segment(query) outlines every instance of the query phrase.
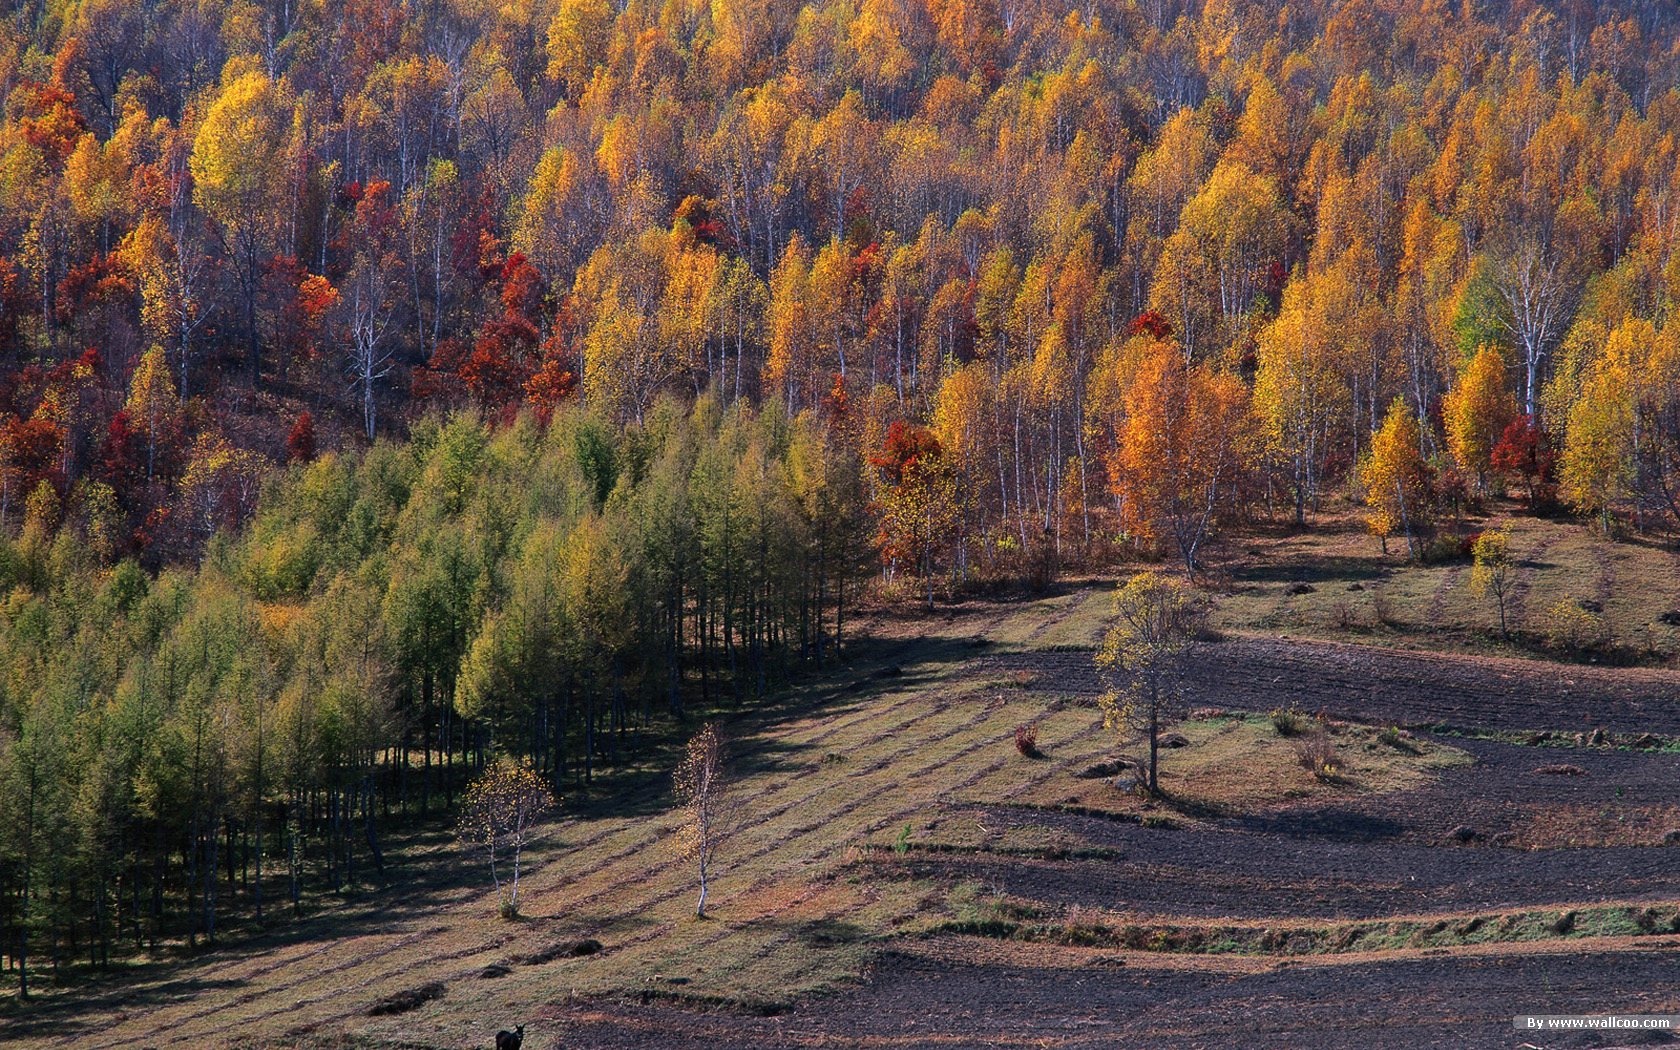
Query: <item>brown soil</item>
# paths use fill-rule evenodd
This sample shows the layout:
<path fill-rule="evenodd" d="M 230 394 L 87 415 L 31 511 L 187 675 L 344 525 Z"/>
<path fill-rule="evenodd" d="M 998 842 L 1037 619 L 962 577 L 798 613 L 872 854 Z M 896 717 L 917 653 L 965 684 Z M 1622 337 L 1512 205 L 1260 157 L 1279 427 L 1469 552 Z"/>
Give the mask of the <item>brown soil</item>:
<path fill-rule="evenodd" d="M 1574 732 L 1601 727 L 1616 732 L 1680 735 L 1680 675 L 1666 670 L 1597 667 L 1484 656 L 1474 657 L 1258 635 L 1238 635 L 1204 646 L 1190 704 L 1259 711 L 1296 706 L 1304 711 L 1383 725 L 1445 725 L 1492 730 L 1559 730 Z M 994 671 L 1029 670 L 1056 692 L 1090 696 L 1102 691 L 1088 651 L 1001 653 L 980 662 Z"/>
<path fill-rule="evenodd" d="M 1061 1048 L 1234 1047 L 1286 1050 L 1536 1047 L 1647 1045 L 1627 1039 L 1523 1036 L 1512 1031 L 1512 1018 L 1519 1013 L 1620 1011 L 1666 1012 L 1676 1004 L 1675 944 L 1627 943 L 1592 951 L 1400 953 L 1390 958 L 1341 960 L 1333 964 L 1244 967 L 1158 965 L 1147 955 L 1072 950 L 1032 953 L 1017 949 L 976 952 L 967 946 L 896 952 L 884 958 L 865 990 L 800 1006 L 787 1015 L 766 1018 L 700 1013 L 657 1004 L 552 1011 L 543 1021 L 560 1046 L 601 1048 L 849 1048 L 1050 1047 Z"/>

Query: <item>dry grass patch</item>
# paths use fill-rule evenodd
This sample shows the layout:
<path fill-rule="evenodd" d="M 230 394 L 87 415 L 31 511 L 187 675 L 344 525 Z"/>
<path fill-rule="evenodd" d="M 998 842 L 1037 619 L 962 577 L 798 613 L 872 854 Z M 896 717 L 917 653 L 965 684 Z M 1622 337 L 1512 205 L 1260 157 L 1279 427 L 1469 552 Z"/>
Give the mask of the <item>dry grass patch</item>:
<path fill-rule="evenodd" d="M 1601 804 L 1576 803 L 1526 808 L 1512 825 L 1509 837 L 1502 840 L 1503 844 L 1520 849 L 1590 848 L 1673 845 L 1668 839 L 1670 832 L 1680 828 L 1680 805 L 1609 802 Z"/>
<path fill-rule="evenodd" d="M 1189 741 L 1185 747 L 1162 751 L 1160 778 L 1166 806 L 1222 814 L 1255 813 L 1279 807 L 1315 805 L 1349 792 L 1397 792 L 1422 785 L 1447 768 L 1472 762 L 1470 754 L 1434 741 L 1411 740 L 1406 750 L 1384 744 L 1381 729 L 1336 723 L 1327 732 L 1340 764 L 1333 778 L 1322 778 L 1302 766 L 1293 740 L 1280 736 L 1267 716 L 1245 715 L 1181 722 L 1176 729 Z M 1083 780 L 1070 775 L 1037 785 L 1023 801 L 1046 806 L 1075 806 L 1084 809 L 1142 817 L 1159 811 L 1163 804 L 1117 790 L 1109 780 Z M 1122 751 L 1140 759 L 1147 744 L 1137 741 Z"/>
<path fill-rule="evenodd" d="M 1325 923 L 1283 918 L 1269 920 L 1181 922 L 1075 907 L 1056 915 L 1008 900 L 994 899 L 974 905 L 968 914 L 928 930 L 931 936 L 961 934 L 1013 941 L 1170 954 L 1213 955 L 1320 956 L 1595 938 L 1665 935 L 1680 931 L 1680 914 L 1671 906 L 1610 902 L 1582 906 L 1487 913 L 1396 916 L 1388 919 Z"/>
<path fill-rule="evenodd" d="M 1324 515 L 1310 531 L 1247 538 L 1220 568 L 1228 591 L 1217 611 L 1214 625 L 1226 630 L 1294 633 L 1312 637 L 1479 652 L 1504 651 L 1531 654 L 1546 641 L 1548 610 L 1584 601 L 1597 604 L 1609 642 L 1626 658 L 1659 661 L 1680 655 L 1680 625 L 1662 622 L 1680 610 L 1680 567 L 1664 544 L 1638 537 L 1610 539 L 1581 522 L 1530 517 L 1514 504 L 1498 504 L 1492 517 L 1465 522 L 1466 530 L 1496 525 L 1509 531 L 1517 572 L 1509 613 L 1513 642 L 1499 640 L 1497 608 L 1469 592 L 1469 559 L 1420 564 L 1408 562 L 1400 545 L 1384 557 L 1375 538 L 1363 532 L 1357 515 L 1344 512 Z"/>

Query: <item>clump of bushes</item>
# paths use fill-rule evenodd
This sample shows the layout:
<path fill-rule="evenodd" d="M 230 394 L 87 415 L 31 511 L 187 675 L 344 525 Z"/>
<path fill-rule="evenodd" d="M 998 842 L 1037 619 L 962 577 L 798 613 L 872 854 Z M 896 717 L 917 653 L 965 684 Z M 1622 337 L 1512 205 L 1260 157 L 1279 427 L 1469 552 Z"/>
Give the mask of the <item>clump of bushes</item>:
<path fill-rule="evenodd" d="M 1039 758 L 1043 756 L 1038 744 L 1038 730 L 1036 724 L 1028 723 L 1017 726 L 1014 731 L 1014 744 L 1017 751 L 1022 755 L 1029 758 Z"/>
<path fill-rule="evenodd" d="M 1398 626 L 1397 612 L 1394 603 L 1382 586 L 1378 585 L 1371 589 L 1371 600 L 1372 610 L 1378 624 L 1391 627 Z"/>
<path fill-rule="evenodd" d="M 1420 559 L 1423 563 L 1432 565 L 1456 563 L 1470 560 L 1474 544 L 1480 533 L 1471 533 L 1463 535 L 1448 532 L 1437 535 L 1424 546 Z"/>
<path fill-rule="evenodd" d="M 1285 737 L 1297 737 L 1310 732 L 1314 726 L 1314 720 L 1294 706 L 1288 709 L 1275 709 L 1270 712 L 1270 719 L 1277 733 Z"/>
<path fill-rule="evenodd" d="M 1377 736 L 1378 742 L 1395 750 L 1413 754 L 1419 754 L 1421 750 L 1410 732 L 1391 726 L 1380 731 Z"/>
<path fill-rule="evenodd" d="M 1341 773 L 1342 761 L 1328 733 L 1322 726 L 1296 740 L 1295 747 L 1299 764 L 1314 775 L 1316 779 L 1326 782 L 1336 779 Z"/>
<path fill-rule="evenodd" d="M 1597 603 L 1585 603 L 1566 598 L 1559 601 L 1550 607 L 1545 617 L 1545 634 L 1548 645 L 1555 649 L 1580 652 L 1601 648 L 1609 641 L 1609 633 L 1606 621 L 1600 610 L 1588 607 Z"/>

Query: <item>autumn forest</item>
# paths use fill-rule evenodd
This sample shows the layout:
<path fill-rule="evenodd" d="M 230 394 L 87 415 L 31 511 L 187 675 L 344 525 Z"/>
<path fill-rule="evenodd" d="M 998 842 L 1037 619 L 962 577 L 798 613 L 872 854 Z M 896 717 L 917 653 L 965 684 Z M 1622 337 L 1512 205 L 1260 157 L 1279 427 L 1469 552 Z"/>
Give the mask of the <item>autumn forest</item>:
<path fill-rule="evenodd" d="M 1312 525 L 1331 505 L 1353 506 L 1394 558 L 1430 558 L 1443 525 L 1495 497 L 1614 533 L 1674 534 L 1680 510 L 1680 12 L 1661 0 L 1101 0 L 1061 7 L 1046 0 L 8 0 L 0 27 L 0 955 L 22 989 L 39 969 L 91 965 L 289 912 L 383 873 L 388 835 L 448 815 L 472 774 L 496 754 L 517 756 L 563 791 L 580 791 L 698 712 L 750 705 L 843 656 L 856 602 L 925 607 L 973 590 L 1042 586 L 1059 572 L 1141 558 L 1193 577 L 1253 523 Z"/>

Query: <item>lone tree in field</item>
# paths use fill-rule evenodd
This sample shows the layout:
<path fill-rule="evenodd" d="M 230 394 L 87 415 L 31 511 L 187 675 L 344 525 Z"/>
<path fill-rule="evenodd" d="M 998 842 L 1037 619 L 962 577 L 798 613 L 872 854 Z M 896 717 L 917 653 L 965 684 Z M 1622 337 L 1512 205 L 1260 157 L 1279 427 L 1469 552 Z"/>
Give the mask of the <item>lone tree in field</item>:
<path fill-rule="evenodd" d="M 678 834 L 682 856 L 697 865 L 699 893 L 695 913 L 697 918 L 704 918 L 710 880 L 715 872 L 717 850 L 733 825 L 729 787 L 724 767 L 726 758 L 721 735 L 713 724 L 708 723 L 688 743 L 674 774 L 674 788 L 677 799 L 685 814 Z"/>
<path fill-rule="evenodd" d="M 1506 613 L 1507 599 L 1515 581 L 1515 567 L 1510 554 L 1510 536 L 1506 531 L 1487 530 L 1477 537 L 1472 547 L 1473 566 L 1470 578 L 1471 592 L 1478 597 L 1493 596 L 1497 606 L 1501 634 L 1508 636 Z"/>
<path fill-rule="evenodd" d="M 1158 752 L 1161 726 L 1182 701 L 1183 681 L 1198 637 L 1207 622 L 1207 603 L 1185 583 L 1152 571 L 1135 575 L 1116 590 L 1113 619 L 1095 659 L 1108 688 L 1100 699 L 1106 729 L 1147 733 L 1149 743 L 1148 790 L 1158 794 Z"/>
<path fill-rule="evenodd" d="M 510 919 L 517 916 L 522 851 L 534 839 L 536 823 L 558 802 L 546 783 L 528 764 L 520 764 L 504 758 L 496 762 L 469 786 L 464 797 L 459 829 L 460 838 L 470 848 L 482 849 L 487 856 L 493 881 L 497 889 L 499 915 Z M 511 879 L 504 885 L 498 863 L 498 856 L 511 864 Z"/>

